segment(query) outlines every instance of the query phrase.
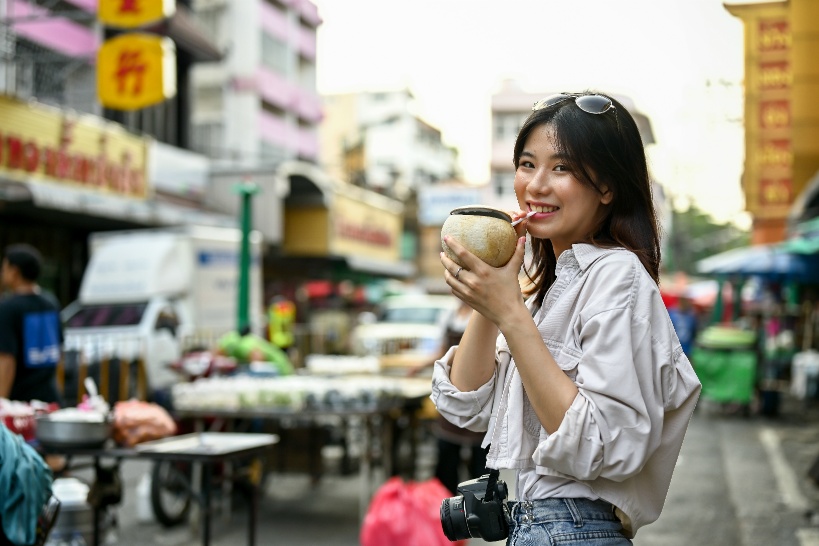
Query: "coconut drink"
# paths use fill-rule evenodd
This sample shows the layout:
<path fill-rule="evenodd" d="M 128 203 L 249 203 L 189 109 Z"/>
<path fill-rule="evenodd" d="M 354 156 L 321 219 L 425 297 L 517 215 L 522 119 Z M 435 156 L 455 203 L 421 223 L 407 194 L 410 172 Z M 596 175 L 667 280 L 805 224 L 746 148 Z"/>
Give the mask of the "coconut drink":
<path fill-rule="evenodd" d="M 441 240 L 442 248 L 446 255 L 460 266 L 465 267 L 443 240 L 447 235 L 455 239 L 472 253 L 488 264 L 494 267 L 504 266 L 511 258 L 515 251 L 517 240 L 517 235 L 512 223 L 512 217 L 506 212 L 498 208 L 481 205 L 470 205 L 453 209 L 443 224 L 441 232 Z"/>

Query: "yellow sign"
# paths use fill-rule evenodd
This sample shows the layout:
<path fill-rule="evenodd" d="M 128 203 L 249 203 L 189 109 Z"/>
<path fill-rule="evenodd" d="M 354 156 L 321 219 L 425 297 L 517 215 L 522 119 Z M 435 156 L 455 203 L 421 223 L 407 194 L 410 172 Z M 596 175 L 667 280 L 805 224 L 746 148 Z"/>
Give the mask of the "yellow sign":
<path fill-rule="evenodd" d="M 334 197 L 331 213 L 331 230 L 330 249 L 333 254 L 348 256 L 352 255 L 387 261 L 397 262 L 400 258 L 400 241 L 403 219 L 401 215 L 340 193 Z"/>
<path fill-rule="evenodd" d="M 97 88 L 99 99 L 102 105 L 108 108 L 122 110 L 135 110 L 159 103 L 176 95 L 176 66 L 175 47 L 173 41 L 168 38 L 142 33 L 127 33 L 105 41 L 99 49 L 97 59 Z"/>
<path fill-rule="evenodd" d="M 161 21 L 172 16 L 175 12 L 175 0 L 98 0 L 98 21 L 104 25 L 119 28 L 137 28 Z"/>
<path fill-rule="evenodd" d="M 74 186 L 143 199 L 148 193 L 146 184 L 148 140 L 125 131 L 121 126 L 93 116 L 67 112 L 32 102 L 24 102 L 0 95 L 0 119 L 4 120 L 0 127 L 0 178 L 7 178 L 24 182 L 32 179 Z"/>

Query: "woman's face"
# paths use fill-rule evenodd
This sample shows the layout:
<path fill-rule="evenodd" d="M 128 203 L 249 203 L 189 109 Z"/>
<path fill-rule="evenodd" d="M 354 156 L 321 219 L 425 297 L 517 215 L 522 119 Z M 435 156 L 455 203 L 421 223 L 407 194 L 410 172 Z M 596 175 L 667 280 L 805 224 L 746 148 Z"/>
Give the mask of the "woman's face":
<path fill-rule="evenodd" d="M 532 237 L 551 240 L 556 257 L 575 243 L 585 241 L 605 214 L 607 205 L 611 202 L 612 193 L 603 188 L 606 193 L 602 195 L 595 189 L 580 181 L 570 169 L 564 156 L 560 156 L 555 146 L 551 125 L 540 125 L 532 130 L 528 136 L 519 159 L 515 176 L 514 187 L 520 208 L 525 211 L 538 211 L 526 223 L 528 232 Z"/>

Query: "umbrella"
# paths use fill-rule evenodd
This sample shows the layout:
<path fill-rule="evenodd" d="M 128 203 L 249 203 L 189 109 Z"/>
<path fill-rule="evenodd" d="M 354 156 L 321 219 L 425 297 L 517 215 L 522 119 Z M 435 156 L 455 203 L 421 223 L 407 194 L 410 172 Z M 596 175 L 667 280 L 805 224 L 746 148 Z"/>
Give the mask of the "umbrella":
<path fill-rule="evenodd" d="M 765 244 L 734 249 L 700 260 L 696 265 L 698 272 L 709 275 L 720 276 L 734 276 L 743 277 L 758 276 L 771 280 L 789 280 L 815 282 L 819 281 L 819 255 L 809 255 L 792 253 L 783 249 L 781 244 Z"/>

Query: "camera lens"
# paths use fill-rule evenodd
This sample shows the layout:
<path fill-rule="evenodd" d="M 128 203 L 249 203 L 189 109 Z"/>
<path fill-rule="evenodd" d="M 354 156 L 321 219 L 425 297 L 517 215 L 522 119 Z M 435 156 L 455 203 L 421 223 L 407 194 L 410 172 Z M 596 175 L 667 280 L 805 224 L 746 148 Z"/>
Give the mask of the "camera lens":
<path fill-rule="evenodd" d="M 467 524 L 463 501 L 463 496 L 443 499 L 440 510 L 440 517 L 443 531 L 447 539 L 451 541 L 463 540 L 471 538 Z"/>

